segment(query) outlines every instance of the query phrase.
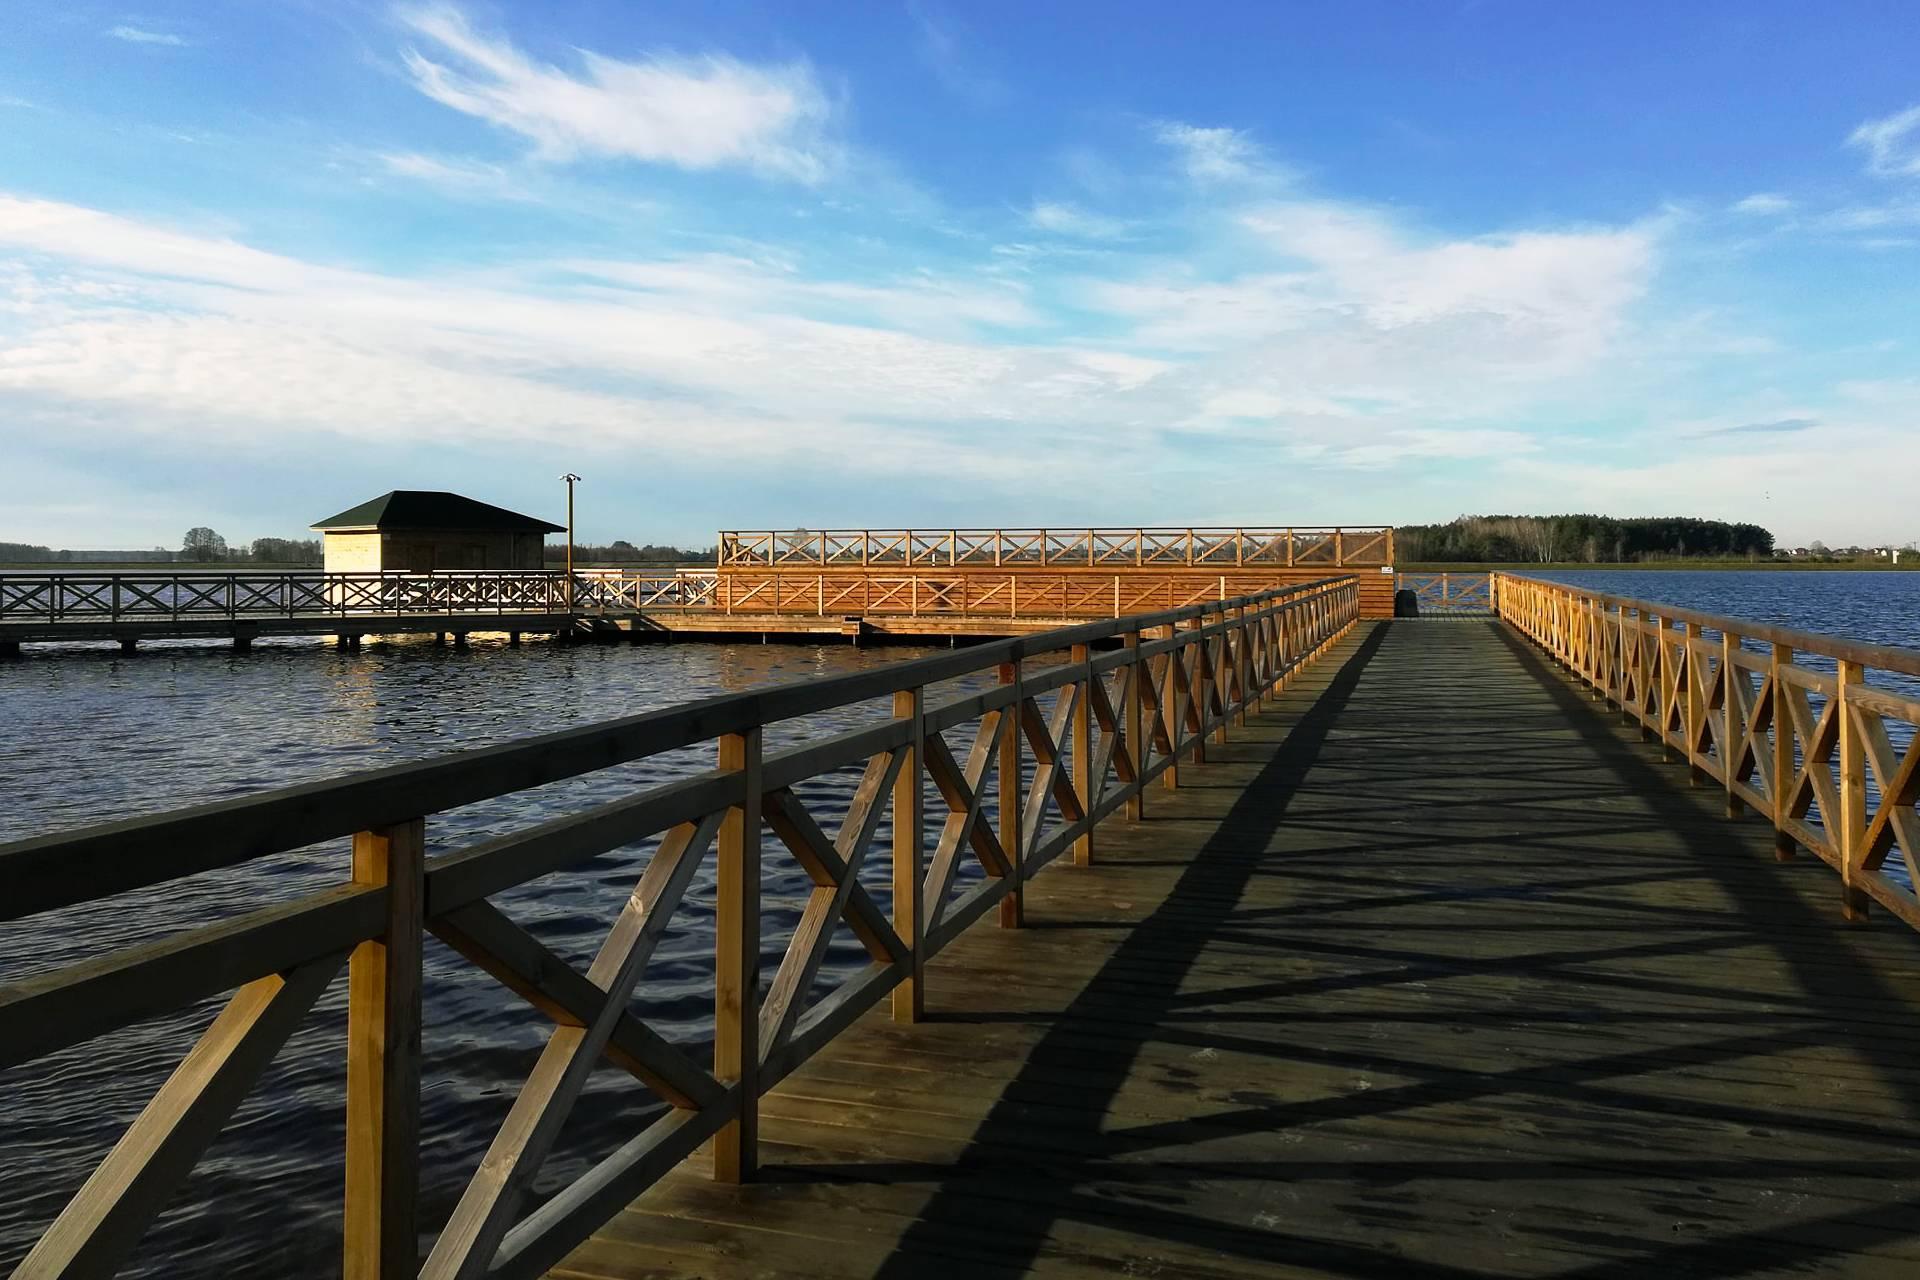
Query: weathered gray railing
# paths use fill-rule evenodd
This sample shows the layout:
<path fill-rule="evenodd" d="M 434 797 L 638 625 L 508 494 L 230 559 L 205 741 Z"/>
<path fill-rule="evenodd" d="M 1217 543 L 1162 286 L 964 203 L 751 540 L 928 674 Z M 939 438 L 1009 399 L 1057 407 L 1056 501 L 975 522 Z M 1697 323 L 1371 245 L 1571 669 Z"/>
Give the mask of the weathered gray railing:
<path fill-rule="evenodd" d="M 26 1063 L 140 1020 L 232 990 L 225 1008 L 21 1264 L 18 1277 L 93 1276 L 115 1271 L 339 970 L 348 969 L 344 1273 L 350 1280 L 534 1275 L 708 1141 L 716 1178 L 744 1180 L 756 1169 L 759 1098 L 885 996 L 900 1021 L 922 1016 L 924 965 L 996 904 L 1004 925 L 1020 923 L 1022 883 L 1066 850 L 1082 865 L 1094 857 L 1097 822 L 1118 811 L 1140 818 L 1150 781 L 1176 786 L 1182 770 L 1358 619 L 1358 583 L 1346 577 L 1195 607 L 1092 623 L 843 676 L 710 699 L 518 742 L 0 846 L 0 921 L 73 906 L 327 841 L 351 839 L 349 871 L 336 886 L 0 988 L 0 1068 Z M 421 1268 L 417 1215 L 422 939 L 430 931 L 555 1022 L 545 1048 Z M 710 1069 L 633 1015 L 631 997 L 708 848 L 716 857 L 713 1057 Z M 446 810 L 706 743 L 717 767 L 428 860 L 427 821 Z M 659 842 L 587 971 L 573 968 L 488 900 L 503 891 L 655 836 Z M 529 1185 L 599 1060 L 621 1067 L 667 1106 L 642 1131 L 542 1204 L 529 1208 Z M 814 886 L 763 998 L 759 994 L 762 827 L 795 858 Z M 766 726 L 879 700 L 889 705 L 863 726 L 770 753 L 762 745 Z M 843 820 L 830 835 L 797 796 L 802 783 L 852 767 L 865 771 Z M 866 966 L 809 1006 L 829 940 L 843 921 L 866 947 Z M 892 886 L 883 904 L 858 873 L 891 805 Z M 972 675 L 998 681 L 985 690 L 930 704 L 928 689 Z M 926 783 L 947 809 L 929 843 Z M 972 728 L 970 747 L 956 755 L 944 735 Z M 957 876 L 966 858 L 981 865 L 977 883 Z"/>
<path fill-rule="evenodd" d="M 390 573 L 332 573 L 308 570 L 271 573 L 210 571 L 170 573 L 118 573 L 12 572 L 0 574 L 0 624 L 189 622 L 245 619 L 453 614 L 567 613 L 566 575 L 549 571 Z"/>
<path fill-rule="evenodd" d="M 1442 571 L 1438 572 L 1400 572 L 1395 575 L 1396 590 L 1410 590 L 1414 592 L 1421 616 L 1477 615 L 1488 616 L 1493 613 L 1493 575 L 1487 571 L 1471 572 Z"/>
<path fill-rule="evenodd" d="M 1920 929 L 1920 811 L 1920 698 L 1867 683 L 1870 672 L 1912 685 L 1920 675 L 1920 652 L 1807 632 L 1499 573 L 1495 589 L 1501 614 L 1687 763 L 1696 781 L 1712 779 L 1724 785 L 1730 817 L 1751 808 L 1772 821 L 1781 858 L 1804 846 L 1840 872 L 1847 915 L 1862 915 L 1870 899 Z M 1907 874 L 1897 878 L 1887 873 L 1888 857 L 1897 852 Z"/>

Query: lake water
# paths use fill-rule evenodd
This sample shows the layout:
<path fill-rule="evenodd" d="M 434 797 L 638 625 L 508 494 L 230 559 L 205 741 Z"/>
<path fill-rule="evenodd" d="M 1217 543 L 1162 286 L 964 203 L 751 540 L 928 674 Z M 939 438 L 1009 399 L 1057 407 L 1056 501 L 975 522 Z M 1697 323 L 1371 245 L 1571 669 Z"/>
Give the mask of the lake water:
<path fill-rule="evenodd" d="M 468 652 L 407 640 L 348 655 L 312 641 L 262 641 L 247 655 L 204 644 L 151 645 L 129 659 L 111 647 L 29 647 L 26 658 L 0 666 L 0 784 L 12 802 L 0 811 L 0 840 L 196 803 L 635 713 L 689 699 L 898 662 L 929 650 L 745 644 L 507 647 L 478 637 Z M 338 1275 L 324 1242 L 336 1237 L 341 1193 L 344 979 L 338 979 L 189 1181 L 180 1204 L 220 1204 L 218 1215 L 188 1210 L 163 1218 L 142 1246 L 137 1274 Z M 212 1001 L 0 1075 L 0 1274 L 9 1270 L 132 1118 L 217 1007 Z M 423 1125 L 427 1216 L 445 1215 L 544 1039 L 544 1019 L 432 938 L 428 939 Z M 348 858 L 343 841 L 0 927 L 0 983 L 343 880 Z M 630 891 L 649 845 L 612 854 L 494 899 L 547 944 L 583 969 Z M 442 852 L 712 766 L 710 747 L 641 761 L 430 820 L 429 852 Z M 665 1034 L 697 1043 L 711 1039 L 712 883 L 709 857 L 655 955 L 635 1010 Z M 599 1071 L 544 1182 L 556 1186 L 640 1127 L 647 1096 L 622 1072 Z M 769 837 L 764 907 L 770 977 L 810 884 Z M 796 789 L 829 833 L 837 827 L 859 776 L 857 768 Z M 768 747 L 889 714 L 878 704 L 769 729 Z M 883 822 L 862 876 L 885 909 L 890 828 Z M 865 962 L 858 944 L 843 938 L 827 964 L 841 974 Z"/>
<path fill-rule="evenodd" d="M 1536 575 L 1597 591 L 1878 644 L 1920 649 L 1920 571 L 1879 571 L 1557 570 Z"/>
<path fill-rule="evenodd" d="M 128 659 L 112 648 L 36 650 L 0 670 L 0 841 L 224 797 L 628 714 L 701 696 L 900 661 L 922 651 L 749 644 L 510 648 L 478 639 L 468 652 L 408 641 L 346 654 L 310 641 L 261 641 L 249 655 L 201 645 L 155 645 Z M 132 1274 L 334 1275 L 341 1186 L 344 981 L 337 980 L 146 1240 Z M 0 1269 L 9 1269 L 109 1147 L 214 1011 L 211 1002 L 0 1075 Z M 443 1218 L 544 1039 L 545 1020 L 430 938 L 428 946 L 423 1116 L 424 1222 Z M 343 879 L 343 846 L 299 852 L 94 905 L 0 926 L 0 983 Z M 1920 573 L 1593 572 L 1551 575 L 1594 589 L 1920 649 Z M 583 967 L 633 884 L 642 851 L 626 849 L 496 899 L 555 950 Z M 697 1043 L 710 1036 L 711 877 L 697 881 L 649 969 L 636 1010 L 664 1032 Z M 438 818 L 428 828 L 432 851 L 442 851 L 711 765 L 707 751 L 648 760 Z M 596 1076 L 541 1184 L 558 1185 L 639 1128 L 646 1097 L 617 1070 Z M 808 885 L 769 841 L 765 901 L 769 975 Z M 845 810 L 857 770 L 808 786 L 801 797 L 831 831 Z M 871 706 L 770 732 L 770 744 L 885 714 Z M 862 877 L 885 905 L 887 878 L 884 826 Z M 842 943 L 829 962 L 841 974 L 863 959 L 856 944 Z"/>

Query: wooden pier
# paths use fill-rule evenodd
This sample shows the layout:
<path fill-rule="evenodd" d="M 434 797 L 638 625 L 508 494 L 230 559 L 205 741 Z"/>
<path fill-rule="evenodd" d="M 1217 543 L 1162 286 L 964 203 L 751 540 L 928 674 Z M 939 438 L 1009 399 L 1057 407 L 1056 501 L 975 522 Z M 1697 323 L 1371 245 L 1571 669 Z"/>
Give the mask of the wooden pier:
<path fill-rule="evenodd" d="M 0 572 L 0 656 L 17 656 L 24 643 L 112 640 L 131 653 L 144 641 L 224 638 L 243 650 L 259 637 L 332 634 L 355 646 L 363 636 L 434 633 L 462 640 L 471 633 L 591 635 L 601 639 L 888 637 L 942 640 L 1032 634 L 1080 621 L 1178 609 L 1318 581 L 1335 572 L 1353 575 L 1362 617 L 1392 615 L 1392 529 L 1187 529 L 917 530 L 718 534 L 715 566 L 701 569 L 390 573 L 260 572 L 77 573 L 62 571 Z"/>
<path fill-rule="evenodd" d="M 160 1009 L 238 988 L 222 1016 L 15 1274 L 103 1275 L 119 1264 L 327 981 L 350 968 L 345 1273 L 351 1277 L 1404 1276 L 1911 1276 L 1920 1263 L 1920 1072 L 1912 1059 L 1920 979 L 1915 899 L 1920 704 L 1898 685 L 1920 675 L 1920 653 L 1784 631 L 1499 575 L 1496 621 L 1363 620 L 1352 578 L 1108 621 L 411 765 L 0 847 L 0 920 L 90 901 L 327 839 L 353 837 L 350 881 L 0 990 L 0 1066 L 32 1060 Z M 552 1034 L 449 1219 L 417 1222 L 419 941 L 429 930 L 554 1021 Z M 428 859 L 424 824 L 447 808 L 698 743 L 713 750 L 716 769 Z M 627 999 L 708 846 L 718 869 L 712 1067 L 630 1015 Z M 660 832 L 594 965 L 581 973 L 543 948 L 488 897 Z M 527 1192 L 594 1063 L 605 1060 L 662 1104 L 613 1154 L 539 1204 Z M 794 856 L 816 888 L 764 985 L 758 870 L 773 855 Z M 764 726 L 880 698 L 868 726 L 764 751 Z M 808 780 L 851 767 L 862 779 L 838 832 L 824 832 L 800 797 Z M 826 938 L 842 927 L 862 942 L 869 963 L 811 1001 Z M 859 871 L 886 811 L 894 827 L 884 876 Z"/>

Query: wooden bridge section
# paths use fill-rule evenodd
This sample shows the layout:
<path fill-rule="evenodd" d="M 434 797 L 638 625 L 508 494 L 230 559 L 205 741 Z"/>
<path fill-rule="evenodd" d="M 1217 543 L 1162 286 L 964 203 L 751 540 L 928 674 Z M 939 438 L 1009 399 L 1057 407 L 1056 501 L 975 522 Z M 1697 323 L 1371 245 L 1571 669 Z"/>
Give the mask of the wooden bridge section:
<path fill-rule="evenodd" d="M 719 632 L 754 630 L 868 631 L 904 635 L 1021 634 L 1087 618 L 1108 618 L 1220 600 L 1318 580 L 1330 573 L 1350 573 L 1356 579 L 1362 617 L 1390 617 L 1394 545 L 1392 528 L 1163 528 L 721 531 L 711 588 L 689 609 L 648 611 L 648 624 L 662 629 Z"/>
<path fill-rule="evenodd" d="M 701 569 L 465 572 L 400 573 L 248 572 L 98 573 L 0 572 L 0 654 L 17 654 L 23 642 L 117 639 L 129 651 L 145 639 L 226 638 L 242 649 L 258 636 L 334 634 L 353 644 L 365 635 L 435 633 L 461 640 L 470 632 L 669 636 L 986 637 L 1037 633 L 1075 622 L 1186 608 L 1346 575 L 1354 578 L 1361 617 L 1392 616 L 1392 529 L 1184 529 L 720 532 L 715 566 Z"/>
<path fill-rule="evenodd" d="M 347 1276 L 777 1277 L 1064 1276 L 1910 1276 L 1920 1264 L 1919 942 L 1910 908 L 1920 795 L 1916 654 L 1606 598 L 1501 575 L 1498 620 L 1366 621 L 1352 578 L 1014 639 L 845 677 L 741 694 L 501 747 L 0 847 L 0 920 L 81 903 L 351 835 L 350 881 L 0 989 L 0 1066 L 29 1061 L 183 1002 L 233 990 L 224 1013 L 15 1272 L 30 1277 L 103 1274 L 121 1262 L 326 984 L 348 969 L 345 1267 Z M 489 1148 L 446 1213 L 419 1221 L 420 943 L 429 931 L 554 1023 Z M 478 800 L 688 747 L 710 751 L 714 768 L 427 858 L 432 816 Z M 650 956 L 703 858 L 713 858 L 715 1038 L 709 1047 L 665 1039 L 633 1012 Z M 578 873 L 607 850 L 624 850 L 636 884 L 584 972 L 550 952 L 492 898 L 537 876 Z M 534 1195 L 541 1167 L 596 1065 L 658 1103 L 581 1177 Z M 760 907 L 761 860 L 791 856 L 814 885 L 790 934 L 775 934 Z M 856 728 L 766 744 L 767 727 L 849 705 L 872 711 Z M 808 786 L 843 770 L 860 780 L 828 831 Z M 837 930 L 859 941 L 857 968 L 822 967 Z"/>

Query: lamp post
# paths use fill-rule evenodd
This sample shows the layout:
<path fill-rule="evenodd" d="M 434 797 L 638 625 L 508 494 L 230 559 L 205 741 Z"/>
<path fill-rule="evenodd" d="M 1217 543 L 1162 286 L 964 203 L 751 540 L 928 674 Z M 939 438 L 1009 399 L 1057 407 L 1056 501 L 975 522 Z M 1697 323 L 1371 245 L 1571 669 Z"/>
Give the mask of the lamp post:
<path fill-rule="evenodd" d="M 574 600 L 574 485 L 583 478 L 570 472 L 560 477 L 567 484 L 567 536 L 565 566 L 565 602 L 568 613 L 573 612 Z"/>

